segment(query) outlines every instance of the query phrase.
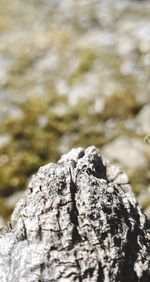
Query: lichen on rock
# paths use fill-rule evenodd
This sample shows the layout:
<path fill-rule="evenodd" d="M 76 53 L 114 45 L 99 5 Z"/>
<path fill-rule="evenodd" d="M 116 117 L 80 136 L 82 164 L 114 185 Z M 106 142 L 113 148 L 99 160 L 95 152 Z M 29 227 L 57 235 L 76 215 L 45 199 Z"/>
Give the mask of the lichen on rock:
<path fill-rule="evenodd" d="M 150 267 L 150 239 L 149 224 L 145 216 L 140 209 L 137 202 L 134 197 L 127 176 L 120 169 L 108 162 L 104 161 L 95 147 L 91 146 L 86 149 L 80 148 L 74 149 L 61 157 L 57 164 L 51 163 L 41 167 L 31 180 L 24 196 L 17 205 L 12 215 L 11 221 L 7 228 L 0 238 L 0 281 L 17 282 L 59 281 L 57 282 L 86 281 L 98 282 L 105 281 L 120 281 L 124 282 L 140 281 L 144 282 L 149 281 L 150 275 L 149 271 Z"/>

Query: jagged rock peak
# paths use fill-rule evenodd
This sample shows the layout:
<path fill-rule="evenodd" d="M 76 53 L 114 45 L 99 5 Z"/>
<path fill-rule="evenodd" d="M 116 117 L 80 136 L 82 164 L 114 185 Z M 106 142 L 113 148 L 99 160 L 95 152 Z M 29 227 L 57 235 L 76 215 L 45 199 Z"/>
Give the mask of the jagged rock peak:
<path fill-rule="evenodd" d="M 86 149 L 80 148 L 74 149 L 61 157 L 57 164 L 51 163 L 40 168 L 36 174 L 32 177 L 25 195 L 17 205 L 12 215 L 11 221 L 7 229 L 0 239 L 0 281 L 15 282 L 47 282 L 71 282 L 75 281 L 92 282 L 148 282 L 150 277 L 150 234 L 148 222 L 145 216 L 140 209 L 128 182 L 128 177 L 120 169 L 109 162 L 103 160 L 98 151 L 93 145 Z"/>
<path fill-rule="evenodd" d="M 102 161 L 102 159 L 98 151 L 95 146 L 91 146 L 85 149 L 81 148 L 73 149 L 68 153 L 63 155 L 60 159 L 58 163 L 70 166 L 77 173 L 85 172 L 97 175 L 97 177 L 106 179 L 106 172 L 105 167 Z"/>

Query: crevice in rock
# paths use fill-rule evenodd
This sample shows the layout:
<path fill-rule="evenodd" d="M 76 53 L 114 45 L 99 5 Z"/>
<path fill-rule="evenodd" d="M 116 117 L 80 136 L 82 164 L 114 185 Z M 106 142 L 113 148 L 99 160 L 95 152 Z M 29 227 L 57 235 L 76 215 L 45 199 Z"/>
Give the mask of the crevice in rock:
<path fill-rule="evenodd" d="M 98 272 L 97 281 L 95 282 L 103 282 L 104 280 L 104 276 L 103 269 L 100 263 L 98 265 Z"/>
<path fill-rule="evenodd" d="M 91 267 L 87 269 L 86 269 L 82 277 L 82 279 L 89 278 L 91 278 L 93 275 L 95 269 L 93 268 L 95 267 Z"/>
<path fill-rule="evenodd" d="M 77 208 L 75 196 L 76 196 L 77 186 L 73 178 L 72 173 L 70 168 L 69 167 L 70 183 L 70 191 L 72 203 L 71 211 L 70 212 L 70 216 L 71 222 L 72 222 L 74 226 L 73 225 L 72 236 L 72 243 L 74 244 L 81 241 L 81 237 L 78 231 L 78 225 L 79 227 L 78 220 L 78 210 Z"/>

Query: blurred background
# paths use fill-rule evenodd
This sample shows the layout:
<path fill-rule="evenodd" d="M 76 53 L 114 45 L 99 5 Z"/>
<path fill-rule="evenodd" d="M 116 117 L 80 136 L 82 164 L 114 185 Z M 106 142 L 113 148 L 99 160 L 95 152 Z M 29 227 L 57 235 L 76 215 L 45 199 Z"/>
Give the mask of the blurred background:
<path fill-rule="evenodd" d="M 61 154 L 66 152 L 72 147 L 93 145 L 97 146 L 103 156 L 122 167 L 127 173 L 132 184 L 133 189 L 139 202 L 150 218 L 150 146 L 144 141 L 144 137 L 150 133 L 150 1 L 116 0 L 13 0 L 0 0 L 1 7 L 0 12 L 0 225 L 8 220 L 16 202 L 21 196 L 31 176 L 41 165 L 58 160 Z"/>

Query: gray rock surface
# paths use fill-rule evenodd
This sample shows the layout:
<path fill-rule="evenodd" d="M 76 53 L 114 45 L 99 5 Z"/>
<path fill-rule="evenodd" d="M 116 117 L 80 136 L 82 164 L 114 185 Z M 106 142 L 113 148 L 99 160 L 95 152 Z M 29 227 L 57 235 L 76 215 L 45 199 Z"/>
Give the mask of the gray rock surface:
<path fill-rule="evenodd" d="M 149 249 L 150 247 L 150 240 L 149 225 L 144 215 L 140 209 L 131 191 L 127 176 L 118 168 L 108 162 L 104 162 L 95 147 L 90 147 L 85 150 L 81 148 L 71 150 L 68 154 L 62 156 L 57 164 L 50 163 L 40 168 L 37 173 L 32 177 L 27 190 L 24 196 L 17 205 L 14 211 L 10 222 L 0 238 L 0 281 L 5 282 L 34 282 L 59 281 L 57 282 L 86 281 L 96 282 L 105 281 L 120 281 L 124 282 L 141 281 L 145 282 L 149 281 L 150 275 L 149 271 L 150 261 Z"/>

